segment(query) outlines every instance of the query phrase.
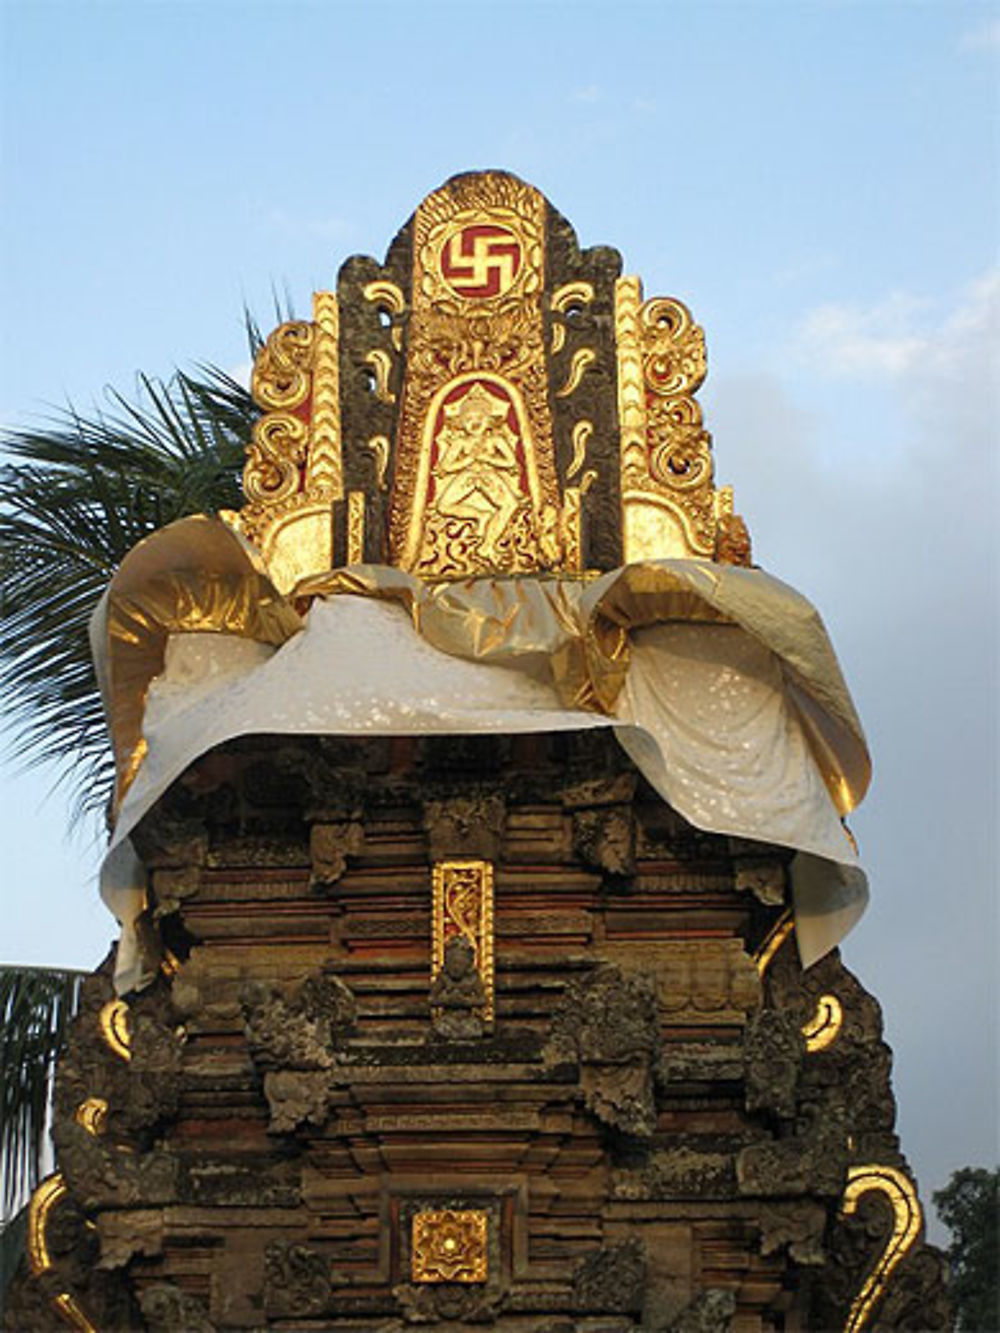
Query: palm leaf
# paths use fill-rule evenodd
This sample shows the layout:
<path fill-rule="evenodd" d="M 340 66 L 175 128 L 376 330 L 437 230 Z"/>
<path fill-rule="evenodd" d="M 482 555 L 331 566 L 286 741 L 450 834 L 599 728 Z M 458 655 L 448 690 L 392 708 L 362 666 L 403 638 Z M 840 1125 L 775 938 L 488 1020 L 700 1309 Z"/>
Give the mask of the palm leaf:
<path fill-rule="evenodd" d="M 135 402 L 113 391 L 108 409 L 86 417 L 69 408 L 41 428 L 11 432 L 0 443 L 11 461 L 0 466 L 0 683 L 14 755 L 30 762 L 53 761 L 61 777 L 76 781 L 76 814 L 105 806 L 112 786 L 112 765 L 90 656 L 87 628 L 91 612 L 120 561 L 136 542 L 169 522 L 189 514 L 240 506 L 239 477 L 255 414 L 248 391 L 222 371 L 202 366 L 195 375 L 179 372 L 167 383 L 140 376 Z"/>
<path fill-rule="evenodd" d="M 38 1183 L 51 1090 L 52 1070 L 69 1022 L 78 1007 L 80 985 L 85 972 L 45 968 L 0 967 L 0 1157 L 3 1169 L 2 1195 L 4 1212 L 9 1212 Z"/>

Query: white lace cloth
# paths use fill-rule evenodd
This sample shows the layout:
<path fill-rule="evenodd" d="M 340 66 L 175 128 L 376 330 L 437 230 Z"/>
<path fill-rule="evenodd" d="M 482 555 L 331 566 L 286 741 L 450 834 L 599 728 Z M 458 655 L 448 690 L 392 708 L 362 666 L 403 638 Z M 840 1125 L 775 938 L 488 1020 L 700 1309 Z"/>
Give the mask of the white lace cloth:
<path fill-rule="evenodd" d="M 177 634 L 169 640 L 164 671 L 149 687 L 143 727 L 148 752 L 122 806 L 102 875 L 102 896 L 123 925 L 116 982 L 121 993 L 143 983 L 133 925 L 144 904 L 144 874 L 128 838 L 134 826 L 172 782 L 200 756 L 224 741 L 251 734 L 327 734 L 356 735 L 538 732 L 612 726 L 624 748 L 656 790 L 691 823 L 707 830 L 787 846 L 799 852 L 792 865 L 799 951 L 806 966 L 834 947 L 860 917 L 867 899 L 867 883 L 810 751 L 776 656 L 736 625 L 667 623 L 634 633 L 630 670 L 613 718 L 563 707 L 549 685 L 519 670 L 473 662 L 441 653 L 421 639 L 401 606 L 369 598 L 342 595 L 314 604 L 304 630 L 278 649 L 220 634 Z"/>

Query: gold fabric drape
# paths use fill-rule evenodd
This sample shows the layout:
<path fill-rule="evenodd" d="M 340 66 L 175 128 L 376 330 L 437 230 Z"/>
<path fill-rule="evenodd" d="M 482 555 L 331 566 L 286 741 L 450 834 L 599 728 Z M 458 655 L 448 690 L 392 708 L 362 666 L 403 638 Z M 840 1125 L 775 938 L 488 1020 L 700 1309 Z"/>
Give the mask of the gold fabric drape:
<path fill-rule="evenodd" d="M 392 566 L 356 565 L 303 580 L 286 599 L 274 588 L 253 551 L 221 519 L 185 518 L 146 539 L 126 558 L 110 587 L 98 633 L 98 662 L 116 757 L 119 804 L 143 756 L 142 717 L 148 683 L 163 669 L 165 643 L 171 634 L 189 631 L 231 634 L 278 646 L 302 628 L 311 599 L 349 593 L 402 603 L 424 641 L 452 656 L 517 668 L 553 685 L 563 705 L 612 715 L 629 667 L 629 632 L 666 621 L 695 621 L 737 624 L 777 655 L 817 764 L 838 811 L 844 815 L 861 801 L 870 780 L 870 764 L 863 733 L 822 621 L 810 603 L 791 588 L 761 571 L 686 559 L 652 561 L 629 566 L 592 578 L 524 577 L 427 584 Z"/>

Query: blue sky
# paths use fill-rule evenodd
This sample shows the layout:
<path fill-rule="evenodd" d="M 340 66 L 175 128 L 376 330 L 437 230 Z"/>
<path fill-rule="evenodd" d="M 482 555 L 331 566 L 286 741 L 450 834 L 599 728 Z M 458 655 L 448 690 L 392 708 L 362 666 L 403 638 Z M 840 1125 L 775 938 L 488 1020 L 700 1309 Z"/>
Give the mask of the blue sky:
<path fill-rule="evenodd" d="M 832 632 L 873 744 L 877 782 L 855 823 L 872 879 L 873 907 L 845 949 L 847 961 L 882 1001 L 895 1056 L 901 1132 L 927 1198 L 957 1165 L 997 1160 L 996 659 L 998 101 L 1000 7 L 976 3 L 835 3 L 571 4 L 107 3 L 0 2 L 1 422 L 24 425 L 55 403 L 91 407 L 108 384 L 128 392 L 137 370 L 158 375 L 197 361 L 243 366 L 242 303 L 268 325 L 275 287 L 303 311 L 351 252 L 380 253 L 422 196 L 458 169 L 503 166 L 536 183 L 574 223 L 584 244 L 615 244 L 648 291 L 682 297 L 707 329 L 711 377 L 703 393 L 721 481 L 733 482 L 763 565 L 815 598 Z M 112 927 L 93 890 L 94 840 L 64 841 L 65 800 L 45 797 L 52 774 L 19 777 L 8 764 L 0 781 L 7 886 L 3 957 L 91 965 L 105 950 Z"/>

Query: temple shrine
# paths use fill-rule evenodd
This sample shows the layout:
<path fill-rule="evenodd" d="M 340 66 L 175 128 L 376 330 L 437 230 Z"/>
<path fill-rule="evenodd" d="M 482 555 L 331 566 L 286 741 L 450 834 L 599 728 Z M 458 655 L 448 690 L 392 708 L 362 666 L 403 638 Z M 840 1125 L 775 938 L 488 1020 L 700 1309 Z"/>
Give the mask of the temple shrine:
<path fill-rule="evenodd" d="M 778 1333 L 949 1328 L 941 1253 L 924 1243 L 921 1205 L 899 1142 L 879 1006 L 841 962 L 836 946 L 864 910 L 868 886 L 845 821 L 870 780 L 864 735 L 818 613 L 795 590 L 754 566 L 747 528 L 716 476 L 697 392 L 706 374 L 704 334 L 680 300 L 647 296 L 612 248 L 581 249 L 571 225 L 528 183 L 493 171 L 457 176 L 423 200 L 380 261 L 355 255 L 304 320 L 282 324 L 259 350 L 251 388 L 260 411 L 247 451 L 242 510 L 180 520 L 142 542 L 122 564 L 94 618 L 93 642 L 117 766 L 115 825 L 101 888 L 123 931 L 114 958 L 90 978 L 57 1073 L 53 1131 L 58 1167 L 31 1200 L 27 1263 L 9 1300 L 8 1329 L 170 1333 L 404 1333 L 412 1327 L 526 1333 Z"/>

